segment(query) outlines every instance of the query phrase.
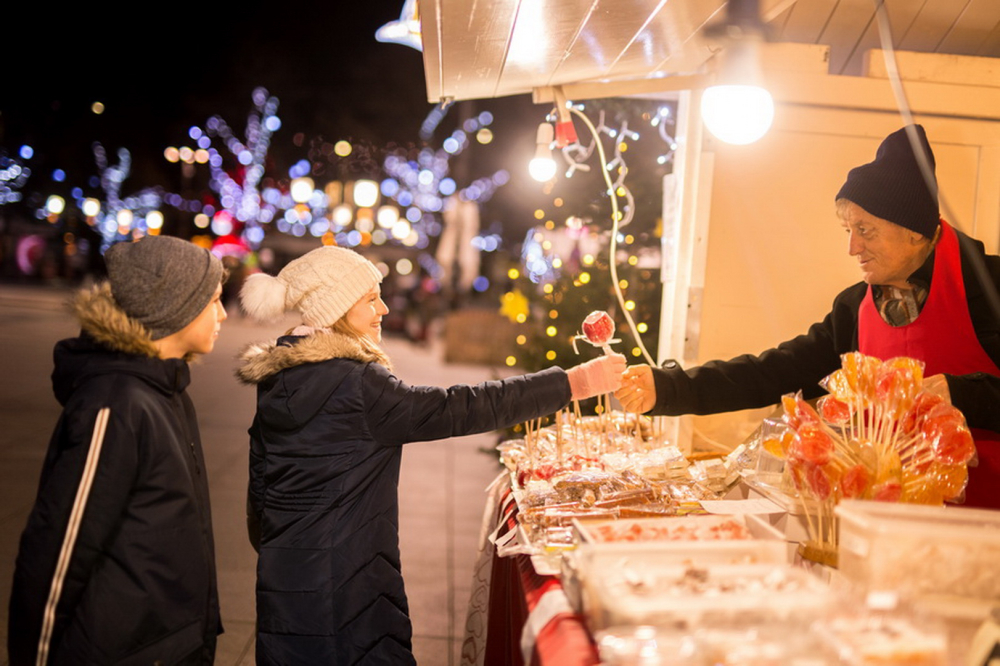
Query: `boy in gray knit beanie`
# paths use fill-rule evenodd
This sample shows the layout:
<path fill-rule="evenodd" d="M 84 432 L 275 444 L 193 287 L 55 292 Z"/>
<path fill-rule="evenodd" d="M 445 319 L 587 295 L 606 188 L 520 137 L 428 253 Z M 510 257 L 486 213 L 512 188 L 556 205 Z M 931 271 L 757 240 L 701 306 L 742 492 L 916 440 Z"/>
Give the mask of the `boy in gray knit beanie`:
<path fill-rule="evenodd" d="M 188 358 L 212 351 L 226 313 L 221 303 L 222 263 L 205 249 L 178 238 L 148 236 L 138 241 L 118 243 L 106 252 L 109 281 L 78 292 L 72 306 L 81 326 L 81 335 L 56 343 L 51 385 L 64 410 L 53 431 L 34 506 L 21 537 L 11 593 L 8 651 L 12 665 L 44 663 L 148 663 L 212 665 L 217 637 L 221 630 L 207 473 L 195 407 L 187 391 L 191 378 Z"/>

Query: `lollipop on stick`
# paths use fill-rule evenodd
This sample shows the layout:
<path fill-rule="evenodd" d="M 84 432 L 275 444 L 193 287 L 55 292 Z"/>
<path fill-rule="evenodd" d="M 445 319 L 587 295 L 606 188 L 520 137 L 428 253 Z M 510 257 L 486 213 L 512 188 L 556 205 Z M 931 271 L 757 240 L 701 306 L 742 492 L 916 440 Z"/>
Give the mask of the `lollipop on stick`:
<path fill-rule="evenodd" d="M 613 320 L 607 312 L 603 311 L 593 311 L 584 320 L 582 324 L 583 335 L 576 338 L 582 338 L 593 345 L 602 348 L 605 354 L 609 355 L 613 353 L 609 344 L 621 341 L 613 338 L 615 331 L 615 325 Z"/>

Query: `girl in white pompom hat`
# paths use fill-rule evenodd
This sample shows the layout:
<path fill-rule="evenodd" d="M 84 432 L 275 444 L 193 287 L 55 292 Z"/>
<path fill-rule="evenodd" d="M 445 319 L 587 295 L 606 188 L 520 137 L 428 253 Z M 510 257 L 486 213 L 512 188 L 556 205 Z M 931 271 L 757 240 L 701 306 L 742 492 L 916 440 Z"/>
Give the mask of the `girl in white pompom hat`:
<path fill-rule="evenodd" d="M 292 310 L 301 314 L 302 324 L 274 342 L 252 346 L 243 353 L 237 375 L 244 383 L 257 385 L 257 412 L 250 430 L 251 442 L 248 517 L 252 541 L 259 554 L 257 573 L 257 661 L 262 664 L 337 664 L 374 663 L 412 664 L 411 629 L 400 566 L 397 489 L 401 450 L 403 444 L 491 431 L 556 412 L 570 402 L 618 389 L 626 363 L 620 354 L 604 356 L 567 370 L 556 368 L 504 380 L 446 388 L 407 385 L 392 374 L 390 362 L 380 346 L 382 318 L 389 312 L 380 295 L 381 272 L 360 254 L 340 247 L 321 247 L 288 264 L 275 278 L 261 273 L 248 278 L 241 295 L 243 308 L 251 317 L 265 322 Z"/>

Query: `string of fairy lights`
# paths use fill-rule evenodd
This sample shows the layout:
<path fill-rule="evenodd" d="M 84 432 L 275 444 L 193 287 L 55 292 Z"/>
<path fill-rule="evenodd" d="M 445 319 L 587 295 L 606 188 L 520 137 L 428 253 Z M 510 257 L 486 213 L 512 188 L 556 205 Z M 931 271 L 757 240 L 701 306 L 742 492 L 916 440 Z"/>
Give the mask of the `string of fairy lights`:
<path fill-rule="evenodd" d="M 424 250 L 442 231 L 441 215 L 450 199 L 479 203 L 486 202 L 511 179 L 504 168 L 459 184 L 450 173 L 450 160 L 475 143 L 484 145 L 493 141 L 492 113 L 485 111 L 465 120 L 435 148 L 427 144 L 418 149 L 389 148 L 376 166 L 384 177 L 372 180 L 330 181 L 319 187 L 312 181 L 324 172 L 308 160 L 301 160 L 288 169 L 288 178 L 264 176 L 273 134 L 281 128 L 278 99 L 260 86 L 251 95 L 253 104 L 241 137 L 220 115 L 211 116 L 203 126 L 193 125 L 186 134 L 192 145 L 164 149 L 165 160 L 180 164 L 186 178 L 192 179 L 196 165 L 209 169 L 208 186 L 217 196 L 191 199 L 156 185 L 125 196 L 122 189 L 132 170 L 132 154 L 125 148 L 117 149 L 113 163 L 100 143 L 92 147 L 98 174 L 89 184 L 101 190 L 99 196 L 85 196 L 82 187 L 73 188 L 72 197 L 87 223 L 101 233 L 103 249 L 121 240 L 160 232 L 164 221 L 161 209 L 167 206 L 192 214 L 194 227 L 206 233 L 193 239 L 210 246 L 218 238 L 237 236 L 247 252 L 258 249 L 269 231 L 296 236 L 311 235 L 347 247 L 393 243 Z M 0 203 L 21 201 L 21 190 L 31 172 L 21 161 L 4 157 L 0 171 Z M 63 199 L 53 194 L 36 212 L 37 217 L 55 223 L 66 210 Z M 493 230 L 471 239 L 479 251 L 495 251 L 502 245 L 500 235 Z M 352 143 L 341 139 L 327 151 L 332 159 L 352 160 Z M 425 124 L 437 127 L 447 109 L 435 108 Z"/>
<path fill-rule="evenodd" d="M 633 331 L 636 343 L 627 351 L 632 357 L 649 356 L 640 337 L 649 330 L 647 322 L 633 323 L 630 314 L 636 307 L 636 302 L 622 294 L 629 286 L 628 280 L 617 276 L 618 244 L 625 246 L 624 262 L 630 267 L 659 269 L 659 258 L 632 247 L 637 237 L 620 229 L 633 221 L 636 209 L 635 200 L 627 181 L 629 166 L 626 159 L 630 145 L 640 140 L 640 133 L 630 127 L 627 118 L 615 127 L 608 125 L 605 110 L 598 110 L 596 124 L 584 115 L 585 106 L 577 103 L 570 108 L 591 130 L 589 143 L 574 142 L 563 147 L 560 153 L 566 164 L 565 178 L 571 178 L 578 172 L 589 172 L 591 167 L 588 162 L 595 152 L 599 155 L 607 195 L 611 203 L 611 231 L 605 230 L 602 224 L 591 224 L 575 215 L 565 215 L 563 224 L 557 224 L 558 211 L 566 205 L 562 197 L 555 197 L 551 203 L 556 212 L 551 213 L 542 208 L 536 209 L 533 216 L 541 223 L 528 232 L 522 244 L 521 265 L 508 271 L 508 278 L 516 285 L 501 296 L 500 312 L 517 324 L 528 324 L 531 316 L 529 299 L 521 288 L 522 279 L 531 284 L 526 288 L 540 291 L 546 304 L 544 329 L 545 337 L 555 341 L 565 342 L 577 334 L 578 322 L 560 323 L 560 302 L 554 297 L 565 266 L 565 255 L 576 252 L 580 260 L 574 264 L 571 288 L 590 288 L 593 270 L 604 270 L 598 267 L 598 254 L 610 241 L 609 262 L 613 287 L 624 315 Z M 669 128 L 675 124 L 672 108 L 665 104 L 642 116 L 665 146 L 655 159 L 658 165 L 665 166 L 672 162 L 677 143 Z M 522 332 L 514 339 L 518 346 L 528 345 L 529 337 Z M 556 361 L 558 354 L 553 347 L 543 353 L 547 361 Z M 515 367 L 520 361 L 515 352 L 506 358 L 506 365 Z M 602 141 L 610 143 L 610 150 L 605 152 Z M 555 121 L 555 112 L 545 120 Z M 618 199 L 624 202 L 619 209 Z"/>
<path fill-rule="evenodd" d="M 10 203 L 20 202 L 23 198 L 21 190 L 31 175 L 31 169 L 26 163 L 33 155 L 32 149 L 28 146 L 22 146 L 19 152 L 19 157 L 10 157 L 0 151 L 0 206 Z"/>

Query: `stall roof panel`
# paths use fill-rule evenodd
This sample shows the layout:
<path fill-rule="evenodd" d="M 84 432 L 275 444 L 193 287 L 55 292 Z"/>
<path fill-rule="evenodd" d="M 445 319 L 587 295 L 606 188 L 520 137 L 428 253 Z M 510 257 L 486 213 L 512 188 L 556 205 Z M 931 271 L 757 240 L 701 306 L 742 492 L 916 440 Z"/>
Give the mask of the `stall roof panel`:
<path fill-rule="evenodd" d="M 702 35 L 705 27 L 726 17 L 726 0 L 419 0 L 428 100 L 491 98 L 526 93 L 540 87 L 586 82 L 608 82 L 687 75 L 701 70 L 717 46 Z M 830 46 L 830 74 L 861 75 L 866 51 L 880 46 L 876 13 L 873 0 L 759 0 L 761 15 L 769 27 L 773 41 Z M 1000 56 L 1000 3 L 996 0 L 885 0 L 895 48 L 908 51 L 994 57 Z"/>

